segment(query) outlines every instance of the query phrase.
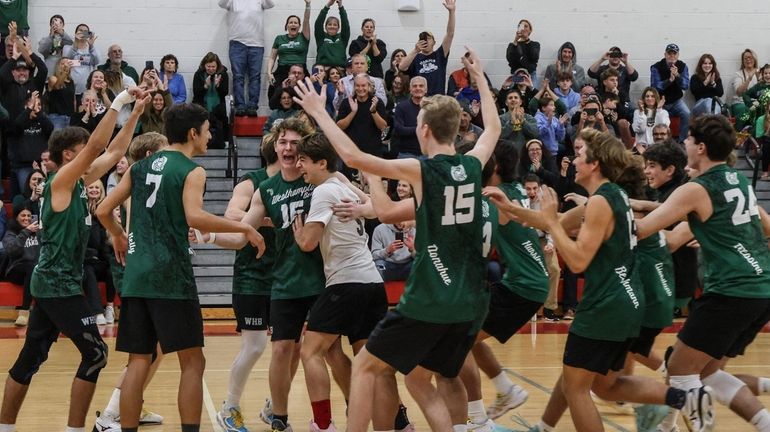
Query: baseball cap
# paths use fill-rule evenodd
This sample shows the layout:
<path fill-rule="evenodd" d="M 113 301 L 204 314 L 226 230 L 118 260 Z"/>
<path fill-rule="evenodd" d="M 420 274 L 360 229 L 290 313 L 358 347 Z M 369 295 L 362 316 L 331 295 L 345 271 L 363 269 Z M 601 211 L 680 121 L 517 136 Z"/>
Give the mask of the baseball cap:
<path fill-rule="evenodd" d="M 14 69 L 24 68 L 29 69 L 31 69 L 30 68 L 24 60 L 20 59 L 21 60 L 18 60 L 14 66 Z"/>
<path fill-rule="evenodd" d="M 614 46 L 609 49 L 609 53 L 610 57 L 614 57 L 619 58 L 617 57 L 622 57 L 623 54 L 620 48 L 616 46 Z"/>
<path fill-rule="evenodd" d="M 678 45 L 674 43 L 673 43 L 666 45 L 666 52 L 672 52 L 679 53 L 680 50 Z"/>

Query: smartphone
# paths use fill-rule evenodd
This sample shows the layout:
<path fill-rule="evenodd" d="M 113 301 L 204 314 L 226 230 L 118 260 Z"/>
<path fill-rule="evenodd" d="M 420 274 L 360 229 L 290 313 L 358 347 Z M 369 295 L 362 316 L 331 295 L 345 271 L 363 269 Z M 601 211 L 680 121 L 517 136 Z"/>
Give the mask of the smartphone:
<path fill-rule="evenodd" d="M 512 78 L 512 82 L 515 84 L 519 84 L 524 82 L 524 76 L 522 75 L 514 75 Z"/>
<path fill-rule="evenodd" d="M 31 223 L 34 224 L 38 222 L 39 220 L 39 215 L 35 214 L 34 213 L 31 217 Z"/>
<path fill-rule="evenodd" d="M 404 233 L 401 231 L 395 233 L 395 240 L 398 241 L 403 241 L 404 239 Z"/>
<path fill-rule="evenodd" d="M 318 67 L 313 67 L 312 70 L 312 74 L 315 75 L 321 72 L 321 69 Z"/>
<path fill-rule="evenodd" d="M 69 61 L 70 68 L 71 67 L 77 67 L 81 66 L 81 60 L 77 59 L 73 59 Z"/>
<path fill-rule="evenodd" d="M 428 33 L 426 32 L 421 32 L 418 37 L 419 40 L 422 41 L 427 41 L 428 39 Z"/>
<path fill-rule="evenodd" d="M 150 61 L 146 61 L 145 65 L 145 69 L 154 69 L 154 63 L 151 59 Z"/>

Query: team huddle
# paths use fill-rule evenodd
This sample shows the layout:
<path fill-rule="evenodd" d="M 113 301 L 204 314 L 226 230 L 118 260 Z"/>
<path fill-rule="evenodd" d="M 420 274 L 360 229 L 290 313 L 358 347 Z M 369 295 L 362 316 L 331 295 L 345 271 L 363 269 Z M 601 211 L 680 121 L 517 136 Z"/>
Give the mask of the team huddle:
<path fill-rule="evenodd" d="M 576 182 L 589 193 L 575 208 L 559 214 L 555 192 L 543 188 L 540 210 L 529 209 L 527 193 L 514 178 L 518 161 L 514 144 L 499 139 L 501 126 L 480 60 L 472 49 L 461 60 L 479 88 L 485 127 L 475 144 L 454 148 L 462 108 L 451 96 L 432 96 L 422 101 L 416 131 L 424 158 L 385 160 L 362 152 L 326 113 L 326 91 L 317 92 L 310 81 L 297 83 L 295 101 L 315 120 L 321 132 L 312 132 L 303 120 L 288 119 L 275 126 L 261 148 L 266 167 L 242 177 L 222 218 L 202 210 L 206 174 L 191 158 L 204 153 L 210 137 L 206 110 L 191 104 L 174 105 L 165 113 L 167 142 L 136 138 L 130 147 L 134 164 L 95 212 L 111 237 L 118 261 L 125 266 L 121 287 L 122 308 L 116 348 L 130 356 L 108 419 L 100 416 L 93 431 L 137 431 L 142 417 L 143 392 L 163 354 L 176 352 L 180 362 L 179 409 L 183 432 L 199 431 L 203 396 L 203 324 L 190 255 L 190 240 L 237 250 L 233 279 L 233 306 L 243 343 L 231 369 L 228 393 L 216 419 L 226 431 L 246 431 L 239 404 L 249 374 L 271 337 L 270 396 L 259 416 L 275 431 L 293 431 L 288 419 L 289 390 L 301 360 L 312 411 L 309 431 L 337 431 L 331 414 L 329 366 L 348 403 L 346 429 L 354 431 L 413 431 L 397 389 L 396 372 L 404 374 L 407 388 L 433 431 L 494 431 L 496 419 L 527 401 L 527 391 L 510 379 L 484 340 L 491 337 L 504 344 L 540 309 L 548 294 L 548 273 L 537 230 L 547 231 L 568 267 L 585 275 L 584 295 L 566 341 L 562 371 L 541 418 L 529 431 L 551 432 L 568 407 L 577 431 L 604 430 L 591 394 L 605 400 L 635 403 L 638 431 L 674 431 L 679 413 L 690 431 L 714 430 L 714 400 L 727 406 L 760 431 L 770 431 L 770 415 L 756 397 L 768 380 L 749 376 L 736 377 L 723 370 L 728 359 L 741 355 L 770 318 L 770 253 L 764 240 L 770 224 L 746 179 L 724 163 L 736 142 L 732 126 L 722 117 L 706 115 L 693 120 L 685 146 L 692 179 L 649 213 L 641 212 L 645 181 L 643 167 L 614 136 L 593 130 L 580 131 L 575 143 Z M 61 331 L 70 338 L 82 355 L 74 382 L 67 431 L 83 431 L 99 373 L 107 361 L 107 350 L 80 290 L 85 237 L 90 221 L 83 187 L 104 175 L 129 148 L 130 133 L 149 98 L 138 88 L 122 92 L 92 135 L 76 127 L 56 131 L 50 141 L 51 158 L 61 167 L 45 185 L 41 207 L 42 253 L 31 282 L 37 306 L 32 312 L 24 346 L 7 377 L 0 419 L 0 432 L 12 432 L 29 384 Z M 389 311 L 383 282 L 368 247 L 363 219 L 376 217 L 384 223 L 416 221 L 415 260 L 399 304 Z M 700 243 L 705 267 L 705 285 L 665 362 L 652 348 L 656 336 L 672 322 L 673 251 L 695 239 Z M 381 179 L 406 180 L 413 188 L 414 200 L 391 202 Z M 664 381 L 621 373 L 629 356 L 667 375 Z M 494 247 L 506 271 L 499 283 L 487 284 L 487 256 Z M 342 164 L 363 172 L 369 189 L 366 195 L 336 170 Z M 118 110 L 136 101 L 130 120 L 107 147 Z M 484 406 L 479 369 L 492 380 L 498 394 L 492 405 Z M 341 336 L 346 336 L 355 354 L 352 363 L 341 350 Z M 344 203 L 357 207 L 355 216 L 343 216 L 335 211 Z"/>

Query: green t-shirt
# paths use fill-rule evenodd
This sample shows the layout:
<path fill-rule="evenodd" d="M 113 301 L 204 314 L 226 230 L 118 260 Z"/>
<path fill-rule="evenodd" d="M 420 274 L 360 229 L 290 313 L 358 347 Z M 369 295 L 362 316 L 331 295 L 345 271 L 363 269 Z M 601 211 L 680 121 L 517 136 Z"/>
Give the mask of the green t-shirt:
<path fill-rule="evenodd" d="M 236 251 L 233 274 L 233 294 L 264 295 L 270 296 L 273 280 L 272 268 L 274 264 L 275 246 L 275 236 L 272 227 L 261 227 L 258 231 L 264 238 L 266 247 L 265 252 L 260 259 L 256 259 L 257 250 L 248 242 L 244 248 Z M 268 178 L 267 172 L 264 168 L 245 174 L 240 181 L 250 181 L 256 192 L 260 183 Z"/>
<path fill-rule="evenodd" d="M 4 35 L 8 35 L 8 25 L 11 21 L 15 21 L 19 30 L 25 29 L 29 29 L 28 18 L 28 0 L 4 0 L 0 2 L 0 28 L 2 29 L 0 32 Z"/>
<path fill-rule="evenodd" d="M 604 241 L 584 273 L 585 277 L 584 295 L 577 309 L 575 318 L 569 331 L 579 336 L 598 340 L 615 341 L 624 341 L 638 335 L 644 311 L 644 295 L 635 266 L 636 237 L 633 222 L 633 215 L 627 195 L 618 185 L 609 182 L 601 185 L 594 194 L 605 198 L 611 209 L 614 219 L 614 228 L 611 237 Z"/>
<path fill-rule="evenodd" d="M 770 298 L 770 256 L 760 220 L 756 196 L 747 179 L 741 174 L 724 164 L 713 167 L 692 180 L 706 189 L 712 204 L 713 212 L 707 221 L 701 222 L 695 213 L 688 216 L 692 233 L 699 242 L 705 268 L 704 279 L 704 294 L 712 293 L 741 298 Z"/>
<path fill-rule="evenodd" d="M 56 298 L 82 295 L 83 265 L 92 219 L 87 207 L 86 190 L 82 179 L 78 180 L 73 187 L 69 207 L 57 213 L 51 207 L 51 185 L 56 174 L 50 175 L 45 185 L 40 202 L 40 230 L 37 235 L 41 246 L 39 260 L 33 271 L 30 284 L 31 294 L 39 298 Z"/>
<path fill-rule="evenodd" d="M 199 166 L 179 151 L 163 150 L 131 165 L 131 202 L 128 247 L 122 290 L 122 297 L 139 297 L 143 298 L 192 300 L 199 298 L 193 272 L 188 234 L 189 227 L 186 220 L 183 199 L 184 186 L 187 175 Z"/>
<path fill-rule="evenodd" d="M 673 320 L 675 293 L 675 283 L 673 261 L 665 237 L 662 232 L 639 241 L 636 252 L 636 268 L 643 288 L 645 301 L 645 310 L 641 325 L 648 328 L 660 329 L 670 326 Z"/>
<path fill-rule="evenodd" d="M 496 247 L 506 266 L 506 270 L 501 283 L 512 292 L 528 300 L 539 303 L 544 303 L 548 293 L 548 273 L 546 269 L 544 256 L 536 229 L 528 228 L 516 222 L 512 221 L 499 227 L 499 233 L 496 237 Z M 515 200 L 525 206 L 526 193 L 519 183 L 512 183 L 499 185 L 510 200 Z"/>
<path fill-rule="evenodd" d="M 324 6 L 321 10 L 315 22 L 314 31 L 314 35 L 318 46 L 317 49 L 316 63 L 328 66 L 344 66 L 347 58 L 346 52 L 350 37 L 350 27 L 345 7 L 339 7 L 340 21 L 340 28 L 337 34 L 333 36 L 329 35 L 325 32 L 325 21 L 329 10 L 329 6 Z"/>
<path fill-rule="evenodd" d="M 295 215 L 299 216 L 309 210 L 314 186 L 305 182 L 301 176 L 292 181 L 285 181 L 280 172 L 259 184 L 259 191 L 266 213 L 274 225 L 275 241 L 275 250 L 273 272 L 273 282 L 271 292 L 271 299 L 291 299 L 319 295 L 325 289 L 325 277 L 322 257 L 318 247 L 310 252 L 303 252 L 298 246 L 295 240 L 292 225 Z"/>
<path fill-rule="evenodd" d="M 476 305 L 486 289 L 486 269 L 487 261 L 483 253 L 483 226 L 481 192 L 481 164 L 475 157 L 456 154 L 451 156 L 441 155 L 420 162 L 423 194 L 422 202 L 416 210 L 416 233 L 415 246 L 417 253 L 404 292 L 396 309 L 407 318 L 441 324 L 471 322 L 477 318 L 478 312 Z"/>
<path fill-rule="evenodd" d="M 278 65 L 283 66 L 289 66 L 295 64 L 305 65 L 306 64 L 309 45 L 309 40 L 300 32 L 293 38 L 291 38 L 286 34 L 276 36 L 272 48 L 278 50 Z"/>

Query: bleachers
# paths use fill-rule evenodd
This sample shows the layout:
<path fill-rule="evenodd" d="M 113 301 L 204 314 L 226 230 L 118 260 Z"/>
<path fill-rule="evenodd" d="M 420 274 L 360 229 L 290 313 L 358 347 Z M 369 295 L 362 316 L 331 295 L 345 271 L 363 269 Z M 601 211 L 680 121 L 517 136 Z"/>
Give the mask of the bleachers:
<path fill-rule="evenodd" d="M 11 307 L 21 306 L 23 299 L 23 287 L 7 281 L 2 281 L 0 284 L 0 306 L 13 306 Z M 106 284 L 103 282 L 99 282 L 99 287 L 103 303 L 106 303 Z M 115 300 L 115 305 L 119 305 L 120 301 L 119 296 L 116 295 Z"/>

